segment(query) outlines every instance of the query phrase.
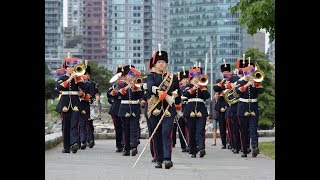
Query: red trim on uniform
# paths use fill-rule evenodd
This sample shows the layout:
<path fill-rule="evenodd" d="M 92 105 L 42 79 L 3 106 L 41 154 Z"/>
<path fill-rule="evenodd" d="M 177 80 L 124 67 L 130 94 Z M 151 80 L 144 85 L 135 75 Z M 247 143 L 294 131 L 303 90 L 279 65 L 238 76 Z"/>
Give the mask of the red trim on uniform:
<path fill-rule="evenodd" d="M 195 89 L 194 87 L 191 88 L 187 91 L 191 94 L 193 94 Z"/>
<path fill-rule="evenodd" d="M 127 94 L 126 93 L 126 91 L 125 86 L 124 88 L 122 88 L 118 91 L 123 95 Z"/>
<path fill-rule="evenodd" d="M 228 142 L 231 146 L 231 136 L 230 123 L 230 118 L 226 118 L 226 124 L 227 130 Z"/>
<path fill-rule="evenodd" d="M 162 101 L 166 98 L 167 94 L 167 92 L 165 91 L 160 91 L 161 93 L 159 95 L 159 99 Z"/>
<path fill-rule="evenodd" d="M 117 93 L 115 89 L 114 89 L 109 93 L 113 96 L 116 96 Z"/>
<path fill-rule="evenodd" d="M 90 97 L 91 97 L 90 94 L 85 94 L 84 99 L 87 101 L 89 101 Z"/>
<path fill-rule="evenodd" d="M 70 84 L 66 81 L 62 82 L 61 84 L 59 84 L 65 88 L 67 88 L 69 85 Z"/>
<path fill-rule="evenodd" d="M 76 84 L 78 82 L 83 82 L 84 80 L 81 75 L 80 77 L 76 77 L 75 80 Z"/>
<path fill-rule="evenodd" d="M 139 89 L 139 87 L 135 86 L 132 88 L 134 91 L 138 91 Z"/>
<path fill-rule="evenodd" d="M 182 103 L 178 105 L 175 105 L 176 110 L 182 110 Z"/>
<path fill-rule="evenodd" d="M 237 115 L 238 119 L 239 128 L 240 142 L 242 152 L 244 152 L 243 145 L 242 137 L 241 128 L 240 117 L 238 116 Z"/>
<path fill-rule="evenodd" d="M 199 88 L 201 91 L 206 90 L 208 89 L 204 86 L 200 85 L 199 84 Z"/>
<path fill-rule="evenodd" d="M 221 91 L 220 95 L 223 96 L 225 95 L 225 91 Z"/>
<path fill-rule="evenodd" d="M 254 85 L 255 88 L 262 88 L 262 86 L 260 82 L 255 82 Z"/>
<path fill-rule="evenodd" d="M 243 92 L 247 89 L 246 88 L 244 85 L 242 86 L 238 89 L 242 92 Z"/>
<path fill-rule="evenodd" d="M 223 85 L 224 81 L 225 80 L 222 80 L 218 83 L 216 84 L 221 87 Z"/>
<path fill-rule="evenodd" d="M 231 87 L 231 83 L 229 81 L 226 85 L 225 83 L 225 88 L 228 89 L 232 88 Z"/>

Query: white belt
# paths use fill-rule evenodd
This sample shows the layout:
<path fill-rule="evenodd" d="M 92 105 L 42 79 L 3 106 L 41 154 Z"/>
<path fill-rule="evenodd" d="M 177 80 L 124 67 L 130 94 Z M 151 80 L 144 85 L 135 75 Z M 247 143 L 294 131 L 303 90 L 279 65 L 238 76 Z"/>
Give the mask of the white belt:
<path fill-rule="evenodd" d="M 78 95 L 79 94 L 78 91 L 62 91 L 62 93 L 60 94 L 65 95 Z"/>
<path fill-rule="evenodd" d="M 186 103 L 193 102 L 203 102 L 204 104 L 204 100 L 200 98 L 192 98 L 187 100 L 189 101 Z"/>
<path fill-rule="evenodd" d="M 121 104 L 139 104 L 139 100 L 121 100 Z"/>
<path fill-rule="evenodd" d="M 253 102 L 257 102 L 257 99 L 251 99 L 239 98 L 239 101 L 244 102 L 248 102 L 246 103 Z"/>

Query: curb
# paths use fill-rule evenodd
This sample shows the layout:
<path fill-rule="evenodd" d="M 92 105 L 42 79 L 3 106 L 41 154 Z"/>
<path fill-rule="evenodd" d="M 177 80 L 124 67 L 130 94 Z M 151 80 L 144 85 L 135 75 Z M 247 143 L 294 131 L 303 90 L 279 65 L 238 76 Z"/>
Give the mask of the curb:
<path fill-rule="evenodd" d="M 45 150 L 47 150 L 57 146 L 59 144 L 63 142 L 62 136 L 62 132 L 58 133 L 56 133 L 45 135 Z M 103 133 L 95 133 L 94 136 L 95 139 L 115 139 L 115 133 L 107 133 L 101 134 Z M 273 130 L 260 130 L 258 131 L 259 137 L 275 137 L 275 131 Z M 141 139 L 148 139 L 149 137 L 150 136 L 146 133 L 141 133 Z M 208 132 L 207 134 L 206 132 L 206 138 L 212 138 L 212 132 Z M 220 134 L 221 133 L 217 132 L 217 138 L 220 138 Z M 176 137 L 178 137 L 178 132 L 177 135 Z"/>

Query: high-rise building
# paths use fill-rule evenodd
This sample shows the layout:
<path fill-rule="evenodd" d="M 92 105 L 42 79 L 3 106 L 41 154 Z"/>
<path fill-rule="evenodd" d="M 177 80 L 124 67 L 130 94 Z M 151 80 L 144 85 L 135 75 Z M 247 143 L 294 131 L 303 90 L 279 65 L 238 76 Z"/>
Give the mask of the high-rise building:
<path fill-rule="evenodd" d="M 255 48 L 259 50 L 260 52 L 265 53 L 265 32 L 260 31 L 252 35 L 247 34 L 247 31 L 248 30 L 244 29 L 243 34 L 243 52 L 246 52 L 248 48 Z"/>
<path fill-rule="evenodd" d="M 238 23 L 239 12 L 231 15 L 230 9 L 240 0 L 176 0 L 171 2 L 171 8 L 170 12 L 171 18 L 171 32 L 170 36 L 171 42 L 171 49 L 170 58 L 173 63 L 172 66 L 172 71 L 175 72 L 181 71 L 183 66 L 187 69 L 193 67 L 196 61 L 201 63 L 201 67 L 205 70 L 206 69 L 211 82 L 215 82 L 216 79 L 221 78 L 220 65 L 222 65 L 224 59 L 233 66 L 238 58 L 241 58 L 243 53 L 243 30 Z"/>
<path fill-rule="evenodd" d="M 83 16 L 83 0 L 68 0 L 68 11 L 67 9 L 68 14 L 67 23 L 68 23 L 68 27 L 74 27 L 75 29 L 75 34 L 78 35 L 82 35 L 83 23 L 82 14 Z"/>
<path fill-rule="evenodd" d="M 49 69 L 53 70 L 57 69 L 61 67 L 62 59 L 63 59 L 62 55 L 63 49 L 63 0 L 45 0 L 45 61 L 48 65 Z"/>
<path fill-rule="evenodd" d="M 107 61 L 106 50 L 106 39 L 107 31 L 106 33 L 107 27 L 106 29 L 107 24 L 106 19 L 106 0 L 83 0 L 83 39 L 82 43 L 83 53 L 83 59 L 90 61 L 94 61 L 100 64 L 107 64 L 106 59 Z"/>
<path fill-rule="evenodd" d="M 107 0 L 108 10 L 107 45 L 108 68 L 112 71 L 116 69 L 118 65 L 125 65 L 130 63 L 143 72 L 146 70 L 146 61 L 152 57 L 152 51 L 158 51 L 158 44 L 161 44 L 161 50 L 169 51 L 169 0 L 161 0 L 163 1 L 155 0 Z"/>
<path fill-rule="evenodd" d="M 269 58 L 270 63 L 274 65 L 275 65 L 275 40 L 270 43 L 269 44 L 268 52 Z"/>

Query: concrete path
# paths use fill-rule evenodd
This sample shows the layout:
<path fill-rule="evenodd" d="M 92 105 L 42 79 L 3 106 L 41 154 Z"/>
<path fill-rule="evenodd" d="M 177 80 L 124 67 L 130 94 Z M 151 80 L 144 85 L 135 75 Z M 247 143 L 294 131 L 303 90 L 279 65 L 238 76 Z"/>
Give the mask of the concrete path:
<path fill-rule="evenodd" d="M 45 151 L 45 180 L 120 180 L 124 179 L 137 180 L 155 180 L 159 179 L 190 180 L 271 180 L 275 179 L 275 161 L 261 154 L 254 158 L 249 154 L 247 158 L 241 158 L 239 154 L 234 154 L 229 150 L 225 149 L 221 149 L 221 142 L 219 138 L 217 141 L 217 146 L 211 146 L 212 142 L 212 138 L 206 138 L 206 150 L 207 154 L 202 158 L 190 158 L 190 154 L 181 152 L 179 139 L 177 139 L 177 145 L 173 150 L 172 159 L 174 166 L 170 169 L 158 169 L 154 168 L 155 163 L 151 163 L 151 157 L 149 147 L 146 148 L 140 159 L 134 168 L 131 168 L 134 164 L 146 143 L 148 139 L 140 139 L 141 143 L 138 148 L 139 153 L 135 156 L 122 156 L 122 153 L 115 153 L 115 139 L 105 140 L 96 140 L 96 144 L 92 149 L 88 148 L 84 150 L 80 150 L 75 154 L 72 153 L 68 154 L 61 153 L 62 148 L 62 144 Z M 274 140 L 274 137 L 260 137 L 259 142 Z"/>

